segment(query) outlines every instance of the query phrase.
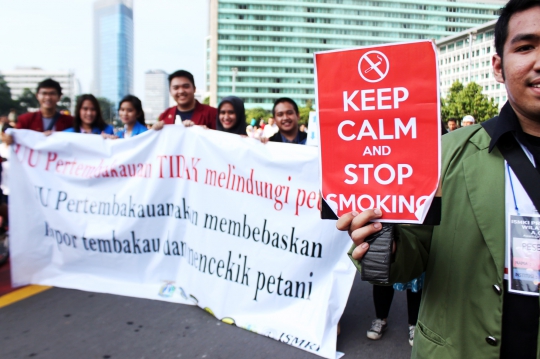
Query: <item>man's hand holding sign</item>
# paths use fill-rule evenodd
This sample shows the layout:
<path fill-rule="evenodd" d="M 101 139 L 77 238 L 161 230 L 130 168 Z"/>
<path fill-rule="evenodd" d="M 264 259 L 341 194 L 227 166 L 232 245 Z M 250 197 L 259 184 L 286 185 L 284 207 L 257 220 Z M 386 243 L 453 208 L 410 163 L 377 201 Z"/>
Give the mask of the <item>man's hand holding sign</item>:
<path fill-rule="evenodd" d="M 436 192 L 440 173 L 440 130 L 438 76 L 436 51 L 431 41 L 422 41 L 413 43 L 389 45 L 351 50 L 319 53 L 315 55 L 321 139 L 322 197 L 338 218 L 337 229 L 348 231 L 356 247 L 351 254 L 354 259 L 361 259 L 368 252 L 363 265 L 371 255 L 370 263 L 390 267 L 392 226 L 379 223 L 424 223 Z M 362 269 L 363 279 L 380 280 L 388 275 L 372 277 Z M 384 234 L 378 240 L 372 241 L 379 231 Z"/>

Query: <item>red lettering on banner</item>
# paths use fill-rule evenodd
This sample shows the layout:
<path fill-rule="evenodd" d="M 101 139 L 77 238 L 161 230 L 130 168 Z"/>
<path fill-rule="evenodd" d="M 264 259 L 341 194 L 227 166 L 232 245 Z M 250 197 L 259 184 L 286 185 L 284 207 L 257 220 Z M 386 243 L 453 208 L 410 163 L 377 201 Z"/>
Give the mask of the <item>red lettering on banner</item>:
<path fill-rule="evenodd" d="M 47 171 L 49 170 L 49 166 L 51 163 L 52 162 L 56 161 L 58 157 L 57 153 L 52 152 L 48 152 L 47 159 L 47 163 L 45 169 Z"/>
<path fill-rule="evenodd" d="M 184 155 L 158 155 L 157 157 L 159 165 L 159 178 L 179 178 L 188 180 L 192 180 L 198 183 L 198 171 L 196 167 L 200 160 L 200 158 L 191 158 L 191 166 Z"/>

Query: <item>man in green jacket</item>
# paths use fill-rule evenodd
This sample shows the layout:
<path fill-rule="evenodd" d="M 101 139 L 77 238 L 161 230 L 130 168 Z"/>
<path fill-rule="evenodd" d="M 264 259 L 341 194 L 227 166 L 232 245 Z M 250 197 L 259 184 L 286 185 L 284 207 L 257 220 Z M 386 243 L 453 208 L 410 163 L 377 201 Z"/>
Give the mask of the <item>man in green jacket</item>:
<path fill-rule="evenodd" d="M 492 61 L 495 78 L 506 86 L 509 99 L 498 118 L 492 119 L 495 129 L 491 137 L 481 125 L 477 124 L 443 136 L 443 151 L 441 181 L 437 194 L 442 197 L 442 218 L 440 226 L 423 226 L 401 225 L 395 240 L 394 255 L 390 276 L 391 282 L 406 282 L 426 272 L 422 301 L 412 354 L 412 358 L 516 358 L 525 359 L 540 358 L 539 333 L 539 294 L 521 295 L 508 291 L 505 251 L 507 214 L 514 210 L 512 196 L 514 187 L 523 189 L 517 180 L 509 192 L 509 182 L 515 175 L 507 166 L 498 148 L 510 132 L 520 143 L 540 173 L 540 2 L 536 0 L 511 0 L 502 11 L 495 29 L 495 45 L 497 53 Z M 348 231 L 354 244 L 350 254 L 357 265 L 370 246 L 363 241 L 367 236 L 380 230 L 380 223 L 369 223 L 375 219 L 384 219 L 384 214 L 377 208 L 360 213 L 354 212 L 343 215 L 337 222 L 338 229 Z M 526 194 L 515 203 L 537 215 L 539 214 Z"/>

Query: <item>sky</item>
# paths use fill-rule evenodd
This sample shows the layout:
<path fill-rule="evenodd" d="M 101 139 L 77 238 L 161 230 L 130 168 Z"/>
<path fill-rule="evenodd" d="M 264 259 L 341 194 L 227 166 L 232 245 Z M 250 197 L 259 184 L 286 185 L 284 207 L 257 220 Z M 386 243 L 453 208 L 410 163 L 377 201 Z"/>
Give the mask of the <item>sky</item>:
<path fill-rule="evenodd" d="M 39 67 L 45 70 L 72 70 L 80 81 L 83 93 L 90 92 L 93 75 L 93 0 L 0 0 L 0 70 L 11 70 L 17 67 Z M 193 72 L 198 89 L 204 90 L 205 38 L 208 34 L 208 0 L 134 0 L 134 94 L 144 100 L 144 72 L 153 69 L 161 69 L 169 73 L 181 68 Z"/>

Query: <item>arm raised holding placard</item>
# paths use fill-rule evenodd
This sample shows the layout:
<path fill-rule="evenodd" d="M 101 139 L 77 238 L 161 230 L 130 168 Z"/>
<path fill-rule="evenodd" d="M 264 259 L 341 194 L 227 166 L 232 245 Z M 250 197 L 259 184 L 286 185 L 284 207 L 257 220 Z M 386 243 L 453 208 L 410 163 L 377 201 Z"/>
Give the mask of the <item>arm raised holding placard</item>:
<path fill-rule="evenodd" d="M 401 282 L 407 282 L 421 275 L 425 270 L 427 263 L 431 241 L 433 226 L 407 225 L 401 226 L 395 225 L 395 234 L 392 252 L 394 256 L 392 265 L 390 271 L 390 283 Z M 365 242 L 367 237 L 380 231 L 382 227 L 380 222 L 370 223 L 371 220 L 380 218 L 382 214 L 379 209 L 370 209 L 361 213 L 353 211 L 340 217 L 336 225 L 339 230 L 348 231 L 354 244 L 348 254 L 359 271 L 361 270 L 361 261 L 369 249 L 369 244 Z"/>

